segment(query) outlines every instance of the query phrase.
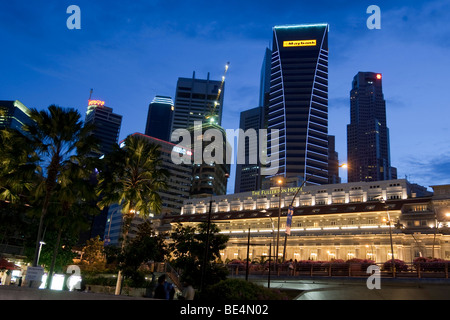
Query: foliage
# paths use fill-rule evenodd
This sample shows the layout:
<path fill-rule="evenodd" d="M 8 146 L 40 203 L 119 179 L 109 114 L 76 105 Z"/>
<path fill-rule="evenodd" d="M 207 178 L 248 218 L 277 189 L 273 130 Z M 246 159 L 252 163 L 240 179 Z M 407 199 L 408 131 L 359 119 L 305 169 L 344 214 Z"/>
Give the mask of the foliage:
<path fill-rule="evenodd" d="M 408 265 L 403 261 L 398 259 L 394 259 L 395 270 L 398 271 L 407 271 L 408 269 Z M 383 269 L 387 271 L 391 271 L 393 263 L 392 264 L 392 260 L 387 260 L 383 265 Z"/>
<path fill-rule="evenodd" d="M 73 259 L 75 258 L 76 254 L 72 251 L 72 247 L 76 244 L 77 238 L 69 234 L 64 234 L 61 238 L 58 250 L 59 252 L 57 256 L 56 255 L 54 270 L 57 273 L 64 273 L 66 266 L 73 264 Z M 45 234 L 45 245 L 42 246 L 39 262 L 42 266 L 48 270 L 51 266 L 54 255 L 54 248 L 57 243 L 58 231 L 54 230 L 47 230 Z"/>
<path fill-rule="evenodd" d="M 135 239 L 126 243 L 122 253 L 119 256 L 119 261 L 122 262 L 120 267 L 124 272 L 125 277 L 137 279 L 137 277 L 141 277 L 138 270 L 143 263 L 151 261 L 164 261 L 165 257 L 168 253 L 164 241 L 164 235 L 155 235 L 150 221 L 146 220 L 138 226 L 138 231 Z"/>
<path fill-rule="evenodd" d="M 208 287 L 204 293 L 199 296 L 199 299 L 213 301 L 219 301 L 238 300 L 242 301 L 257 300 L 288 300 L 287 295 L 283 294 L 279 290 L 266 288 L 254 283 L 239 279 L 226 279 Z"/>
<path fill-rule="evenodd" d="M 68 170 L 72 170 L 74 165 L 80 165 L 83 158 L 96 148 L 96 140 L 90 133 L 93 127 L 85 126 L 80 113 L 74 109 L 64 109 L 54 105 L 50 105 L 47 110 L 39 111 L 35 109 L 31 109 L 29 116 L 33 124 L 23 126 L 24 131 L 28 134 L 25 138 L 36 155 L 35 159 L 39 166 L 40 178 L 33 192 L 34 192 L 36 199 L 43 199 L 39 202 L 40 214 L 40 219 L 37 236 L 34 257 L 34 264 L 37 263 L 37 253 L 42 236 L 44 221 L 48 212 L 52 198 L 59 187 L 63 188 L 61 179 Z"/>
<path fill-rule="evenodd" d="M 140 217 L 147 218 L 151 213 L 158 214 L 161 212 L 162 201 L 159 192 L 167 188 L 168 171 L 162 168 L 162 160 L 159 146 L 151 143 L 143 137 L 135 135 L 130 135 L 125 140 L 123 149 L 116 145 L 112 152 L 105 156 L 99 175 L 97 190 L 97 194 L 101 199 L 98 205 L 102 208 L 115 204 L 121 205 L 124 216 L 124 239 L 126 239 L 131 222 L 138 213 Z"/>
<path fill-rule="evenodd" d="M 414 258 L 413 264 L 416 269 L 416 270 L 420 268 L 421 271 L 429 271 L 440 272 L 444 272 L 447 264 L 447 269 L 450 262 L 450 261 L 442 259 L 435 258 L 431 258 L 419 257 L 415 259 Z"/>
<path fill-rule="evenodd" d="M 204 279 L 205 283 L 205 287 L 212 284 L 216 283 L 221 280 L 225 279 L 228 273 L 227 269 L 223 266 L 213 262 L 220 259 L 220 250 L 226 249 L 226 244 L 230 237 L 219 233 L 219 228 L 214 224 L 210 224 L 210 229 L 208 253 L 205 261 L 205 252 L 207 236 L 207 224 L 203 223 L 195 227 L 185 226 L 179 223 L 171 234 L 170 237 L 172 241 L 169 245 L 169 249 L 172 255 L 174 268 L 181 270 L 182 279 L 190 280 L 194 287 L 199 288 L 201 284 L 203 262 L 205 262 L 205 274 Z"/>

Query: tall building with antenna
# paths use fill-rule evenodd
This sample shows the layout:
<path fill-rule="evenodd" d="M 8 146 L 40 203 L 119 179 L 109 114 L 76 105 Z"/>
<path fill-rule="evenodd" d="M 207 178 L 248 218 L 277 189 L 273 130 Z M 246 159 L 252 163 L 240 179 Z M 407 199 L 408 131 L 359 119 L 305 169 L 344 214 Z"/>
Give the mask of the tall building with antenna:
<path fill-rule="evenodd" d="M 88 107 L 85 119 L 85 124 L 91 124 L 95 127 L 92 133 L 99 141 L 100 154 L 97 156 L 105 155 L 113 150 L 113 145 L 118 144 L 119 135 L 123 116 L 113 113 L 113 109 L 106 106 L 104 101 L 96 100 L 89 100 Z"/>
<path fill-rule="evenodd" d="M 205 122 L 206 121 L 221 125 L 222 120 L 225 80 L 225 75 L 219 80 L 211 80 L 209 72 L 206 79 L 197 79 L 194 71 L 192 78 L 179 78 L 177 84 L 175 98 L 173 122 L 171 131 L 178 129 L 186 129 L 194 126 L 195 121 Z M 229 64 L 224 68 L 226 73 Z"/>

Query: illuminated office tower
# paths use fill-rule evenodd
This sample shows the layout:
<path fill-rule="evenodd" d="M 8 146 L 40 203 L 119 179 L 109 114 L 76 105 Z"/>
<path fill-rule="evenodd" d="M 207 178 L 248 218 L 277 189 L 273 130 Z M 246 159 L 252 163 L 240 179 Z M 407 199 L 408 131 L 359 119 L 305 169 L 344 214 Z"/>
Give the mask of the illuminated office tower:
<path fill-rule="evenodd" d="M 199 121 L 204 122 L 206 117 L 213 109 L 216 116 L 214 123 L 220 125 L 222 120 L 224 89 L 223 87 L 218 102 L 217 99 L 221 87 L 222 81 L 210 80 L 208 72 L 207 79 L 195 79 L 195 71 L 192 78 L 179 78 L 177 84 L 175 100 L 175 107 L 172 125 L 172 131 L 179 129 L 187 129 L 194 126 L 194 121 Z"/>
<path fill-rule="evenodd" d="M 145 131 L 145 135 L 160 139 L 166 141 L 170 141 L 171 130 L 171 126 L 173 118 L 174 110 L 174 105 L 173 101 L 171 97 L 161 96 L 157 95 L 150 104 L 148 111 L 146 127 Z"/>
<path fill-rule="evenodd" d="M 269 144 L 279 144 L 279 162 L 277 175 L 285 177 L 289 179 L 308 180 L 308 184 L 328 184 L 328 34 L 329 28 L 328 24 L 313 24 L 311 25 L 299 25 L 277 26 L 273 27 L 273 45 L 271 59 L 271 74 L 269 104 L 267 114 L 267 121 L 268 129 L 279 129 L 279 139 L 276 140 L 269 135 Z M 269 149 L 268 154 L 272 154 Z"/>
<path fill-rule="evenodd" d="M 117 144 L 118 142 L 122 119 L 122 116 L 114 113 L 112 108 L 106 107 L 104 101 L 94 100 L 89 100 L 88 110 L 87 111 L 85 121 L 86 124 L 93 124 L 95 128 L 92 133 L 99 141 L 101 155 L 105 155 L 113 150 L 113 145 Z"/>
<path fill-rule="evenodd" d="M 396 169 L 390 166 L 389 130 L 386 121 L 386 104 L 382 89 L 382 76 L 380 73 L 368 72 L 359 72 L 355 76 L 352 83 L 352 88 L 350 92 L 350 123 L 347 127 L 347 140 L 348 182 L 373 181 L 389 180 L 397 178 Z"/>
<path fill-rule="evenodd" d="M 0 103 L 0 130 L 7 128 L 19 130 L 22 134 L 26 133 L 22 130 L 23 125 L 31 125 L 32 121 L 29 116 L 30 110 L 18 100 L 12 101 L 5 101 L 1 100 Z"/>

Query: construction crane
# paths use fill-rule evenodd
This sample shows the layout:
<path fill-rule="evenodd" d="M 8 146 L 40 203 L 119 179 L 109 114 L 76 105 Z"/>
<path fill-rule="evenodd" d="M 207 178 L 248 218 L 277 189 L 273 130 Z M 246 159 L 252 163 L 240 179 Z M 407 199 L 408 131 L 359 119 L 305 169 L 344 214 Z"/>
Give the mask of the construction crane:
<path fill-rule="evenodd" d="M 216 110 L 220 104 L 220 97 L 222 93 L 224 84 L 225 82 L 226 75 L 228 71 L 230 64 L 230 62 L 226 62 L 228 63 L 225 66 L 224 75 L 223 73 L 221 84 L 219 90 L 218 88 L 218 93 L 214 102 L 210 109 L 209 113 L 205 116 L 205 119 L 209 121 L 211 123 L 215 123 L 215 117 L 217 116 L 216 111 Z"/>

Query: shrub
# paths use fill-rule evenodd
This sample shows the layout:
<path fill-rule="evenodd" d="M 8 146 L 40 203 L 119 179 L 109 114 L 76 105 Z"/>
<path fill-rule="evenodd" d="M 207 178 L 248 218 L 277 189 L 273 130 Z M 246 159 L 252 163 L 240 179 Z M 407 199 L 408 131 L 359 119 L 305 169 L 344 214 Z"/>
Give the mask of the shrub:
<path fill-rule="evenodd" d="M 394 259 L 395 267 L 396 271 L 406 271 L 408 270 L 408 266 L 406 265 L 404 261 L 398 259 Z M 391 271 L 392 265 L 392 260 L 387 260 L 383 265 L 383 269 L 387 271 Z"/>
<path fill-rule="evenodd" d="M 257 284 L 240 279 L 226 279 L 207 288 L 204 293 L 200 295 L 200 299 L 205 300 L 217 301 L 236 300 L 288 300 L 287 295 L 280 292 L 279 290 L 266 288 Z"/>
<path fill-rule="evenodd" d="M 417 271 L 420 265 L 420 271 L 425 271 L 444 272 L 446 264 L 450 263 L 450 261 L 434 258 L 428 258 L 421 257 L 414 259 L 413 264 Z"/>

